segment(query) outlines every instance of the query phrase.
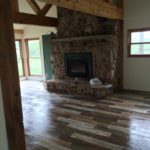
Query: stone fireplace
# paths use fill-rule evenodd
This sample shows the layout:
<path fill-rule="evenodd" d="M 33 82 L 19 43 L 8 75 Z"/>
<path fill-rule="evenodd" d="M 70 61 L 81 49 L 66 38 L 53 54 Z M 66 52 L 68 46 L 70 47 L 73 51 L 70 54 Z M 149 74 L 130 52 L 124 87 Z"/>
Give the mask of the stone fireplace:
<path fill-rule="evenodd" d="M 87 78 L 89 79 L 93 77 L 93 58 L 92 53 L 65 53 L 64 55 L 65 71 L 65 75 L 69 77 Z"/>
<path fill-rule="evenodd" d="M 75 78 L 78 78 L 78 80 L 85 81 L 89 81 L 89 79 L 93 77 L 97 77 L 103 79 L 108 80 L 108 82 L 115 84 L 117 84 L 118 75 L 117 73 L 118 45 L 117 41 L 117 37 L 113 35 L 98 35 L 96 36 L 95 36 L 78 37 L 78 39 L 70 37 L 70 38 L 53 39 L 51 40 L 52 50 L 52 55 L 54 63 L 53 64 L 53 77 L 54 79 L 65 80 L 75 80 Z M 74 72 L 70 73 L 73 66 L 77 65 L 83 68 L 84 68 L 81 73 Z M 92 56 L 87 56 L 85 55 L 89 54 Z M 85 72 L 87 73 L 85 76 Z M 77 55 L 82 55 L 80 56 Z"/>
<path fill-rule="evenodd" d="M 73 93 L 83 93 L 87 94 L 93 92 L 93 89 L 83 87 L 81 92 L 81 88 L 75 87 L 74 91 L 70 91 L 70 85 L 75 85 L 73 84 L 78 78 L 78 81 L 86 83 L 81 85 L 85 85 L 89 83 L 89 79 L 95 77 L 106 80 L 110 83 L 117 87 L 119 82 L 118 63 L 119 65 L 118 58 L 118 41 L 119 43 L 118 34 L 118 21 L 110 20 L 90 15 L 58 7 L 58 20 L 59 24 L 58 27 L 58 31 L 56 35 L 52 35 L 50 42 L 52 50 L 53 66 L 53 79 L 63 82 L 68 83 L 64 85 L 62 84 L 55 85 L 53 81 L 54 85 L 50 85 L 49 89 L 53 89 L 54 87 L 57 89 L 62 89 L 66 88 L 69 92 Z"/>

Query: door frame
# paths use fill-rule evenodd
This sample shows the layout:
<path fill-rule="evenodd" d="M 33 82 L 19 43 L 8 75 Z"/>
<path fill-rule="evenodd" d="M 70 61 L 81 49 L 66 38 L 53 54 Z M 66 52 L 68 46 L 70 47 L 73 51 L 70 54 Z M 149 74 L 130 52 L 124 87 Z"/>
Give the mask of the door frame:
<path fill-rule="evenodd" d="M 30 66 L 29 57 L 30 59 L 29 52 L 29 48 L 28 41 L 33 40 L 39 40 L 39 45 L 40 43 L 40 38 L 38 37 L 34 37 L 36 38 L 26 38 L 25 41 L 26 48 L 27 58 L 28 74 L 29 76 L 42 77 L 43 75 L 43 70 L 42 63 L 42 59 L 41 60 L 41 66 L 42 68 L 41 67 L 42 71 L 42 75 L 32 75 L 30 71 Z M 41 58 L 42 58 L 41 49 L 41 44 L 40 46 L 40 52 Z"/>
<path fill-rule="evenodd" d="M 21 39 L 15 39 L 15 41 L 19 41 L 20 53 L 22 65 L 23 76 L 19 76 L 21 77 L 24 77 L 25 75 L 25 66 L 24 59 L 23 46 L 23 40 Z"/>

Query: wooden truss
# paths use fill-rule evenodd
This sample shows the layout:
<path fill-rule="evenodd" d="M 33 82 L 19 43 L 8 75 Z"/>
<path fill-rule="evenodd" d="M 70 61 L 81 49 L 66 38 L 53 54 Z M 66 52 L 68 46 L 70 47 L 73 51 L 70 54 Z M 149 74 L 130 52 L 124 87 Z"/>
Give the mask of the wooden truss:
<path fill-rule="evenodd" d="M 93 15 L 107 18 L 112 19 L 123 20 L 123 10 L 117 6 L 116 6 L 112 4 L 112 0 L 38 0 L 41 1 L 48 3 L 46 4 L 51 4 L 56 5 L 60 7 L 62 7 L 73 10 L 82 12 Z M 122 1 L 124 0 L 119 0 Z"/>
<path fill-rule="evenodd" d="M 12 1 L 13 13 L 13 21 L 14 23 L 25 24 L 37 25 L 46 26 L 57 27 L 58 23 L 57 18 L 49 17 L 46 16 L 46 15 L 51 8 L 52 5 L 50 4 L 45 4 L 43 8 L 41 9 L 35 0 L 27 0 L 28 3 L 35 13 L 35 15 L 33 14 L 23 13 L 19 12 L 19 9 L 18 0 L 10 0 Z"/>

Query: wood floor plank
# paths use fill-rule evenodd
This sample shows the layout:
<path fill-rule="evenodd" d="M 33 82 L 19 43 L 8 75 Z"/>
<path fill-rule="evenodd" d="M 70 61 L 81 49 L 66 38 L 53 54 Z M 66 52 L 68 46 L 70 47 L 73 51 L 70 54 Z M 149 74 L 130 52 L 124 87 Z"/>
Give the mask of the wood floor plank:
<path fill-rule="evenodd" d="M 95 107 L 97 105 L 94 103 L 85 101 L 74 99 L 63 98 L 64 102 L 66 102 L 72 104 L 76 104 L 90 107 Z"/>
<path fill-rule="evenodd" d="M 68 123 L 68 127 L 69 127 L 79 130 L 87 132 L 94 134 L 96 134 L 102 136 L 110 137 L 111 135 L 111 133 L 109 132 L 104 131 L 96 129 L 93 129 L 97 126 L 94 124 L 88 123 L 75 120 L 61 117 L 58 117 L 57 120 Z"/>
<path fill-rule="evenodd" d="M 134 108 L 136 107 L 128 106 L 128 107 L 116 105 L 111 105 L 108 107 L 120 109 L 123 110 L 125 110 L 133 112 L 142 113 L 147 114 L 148 112 L 149 110 L 150 112 L 150 109 Z"/>
<path fill-rule="evenodd" d="M 65 122 L 69 124 L 74 124 L 81 127 L 91 129 L 95 129 L 93 128 L 97 125 L 95 124 L 89 123 L 76 120 L 62 117 L 57 117 L 56 119 L 60 121 Z"/>
<path fill-rule="evenodd" d="M 74 124 L 70 123 L 68 126 L 68 127 L 82 131 L 89 133 L 95 134 L 100 136 L 109 137 L 112 135 L 110 132 L 105 131 L 97 129 L 93 129 L 85 127 L 86 126 L 81 126 L 78 124 Z"/>
<path fill-rule="evenodd" d="M 109 97 L 106 99 L 102 99 L 91 97 L 62 94 L 48 92 L 45 88 L 43 82 L 31 81 L 22 81 L 21 84 L 22 99 L 24 120 L 25 131 L 28 136 L 27 140 L 27 144 L 28 150 L 94 150 L 104 150 L 109 149 L 115 150 L 119 149 L 128 150 L 150 150 L 150 115 L 149 108 L 150 104 L 149 97 L 145 98 L 145 96 L 130 94 L 126 94 L 118 93 Z"/>
<path fill-rule="evenodd" d="M 53 141 L 45 142 L 47 141 L 42 141 L 38 143 L 38 144 L 42 145 L 47 148 L 49 149 L 47 150 L 71 150 L 71 149 L 63 146 L 58 143 L 57 143 Z"/>
<path fill-rule="evenodd" d="M 125 147 L 111 143 L 104 141 L 96 139 L 92 137 L 88 137 L 88 136 L 77 133 L 74 133 L 71 137 L 82 141 L 87 142 L 93 145 L 97 145 L 111 150 L 121 150 Z"/>
<path fill-rule="evenodd" d="M 79 115 L 81 114 L 81 112 L 69 109 L 62 108 L 58 107 L 55 107 L 53 110 L 53 112 L 64 113 L 69 113 Z"/>
<path fill-rule="evenodd" d="M 62 105 L 65 107 L 66 107 L 79 110 L 91 112 L 100 113 L 113 116 L 118 116 L 116 117 L 122 116 L 118 113 L 116 113 L 107 111 L 101 110 L 90 108 L 85 107 L 81 106 L 83 107 L 79 106 L 67 104 Z"/>

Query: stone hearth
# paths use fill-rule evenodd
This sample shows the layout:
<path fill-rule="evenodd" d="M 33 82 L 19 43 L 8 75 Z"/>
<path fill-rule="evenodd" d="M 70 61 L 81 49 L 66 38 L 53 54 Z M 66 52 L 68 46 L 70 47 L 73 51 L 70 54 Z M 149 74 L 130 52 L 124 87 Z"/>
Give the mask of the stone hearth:
<path fill-rule="evenodd" d="M 98 97 L 101 98 L 107 98 L 105 97 L 113 92 L 113 86 L 111 84 L 107 85 L 96 85 L 92 86 L 87 82 L 83 81 L 77 82 L 72 80 L 66 81 L 68 80 L 51 80 L 48 82 L 47 89 L 47 90 L 57 92 L 69 94 L 92 96 Z"/>

